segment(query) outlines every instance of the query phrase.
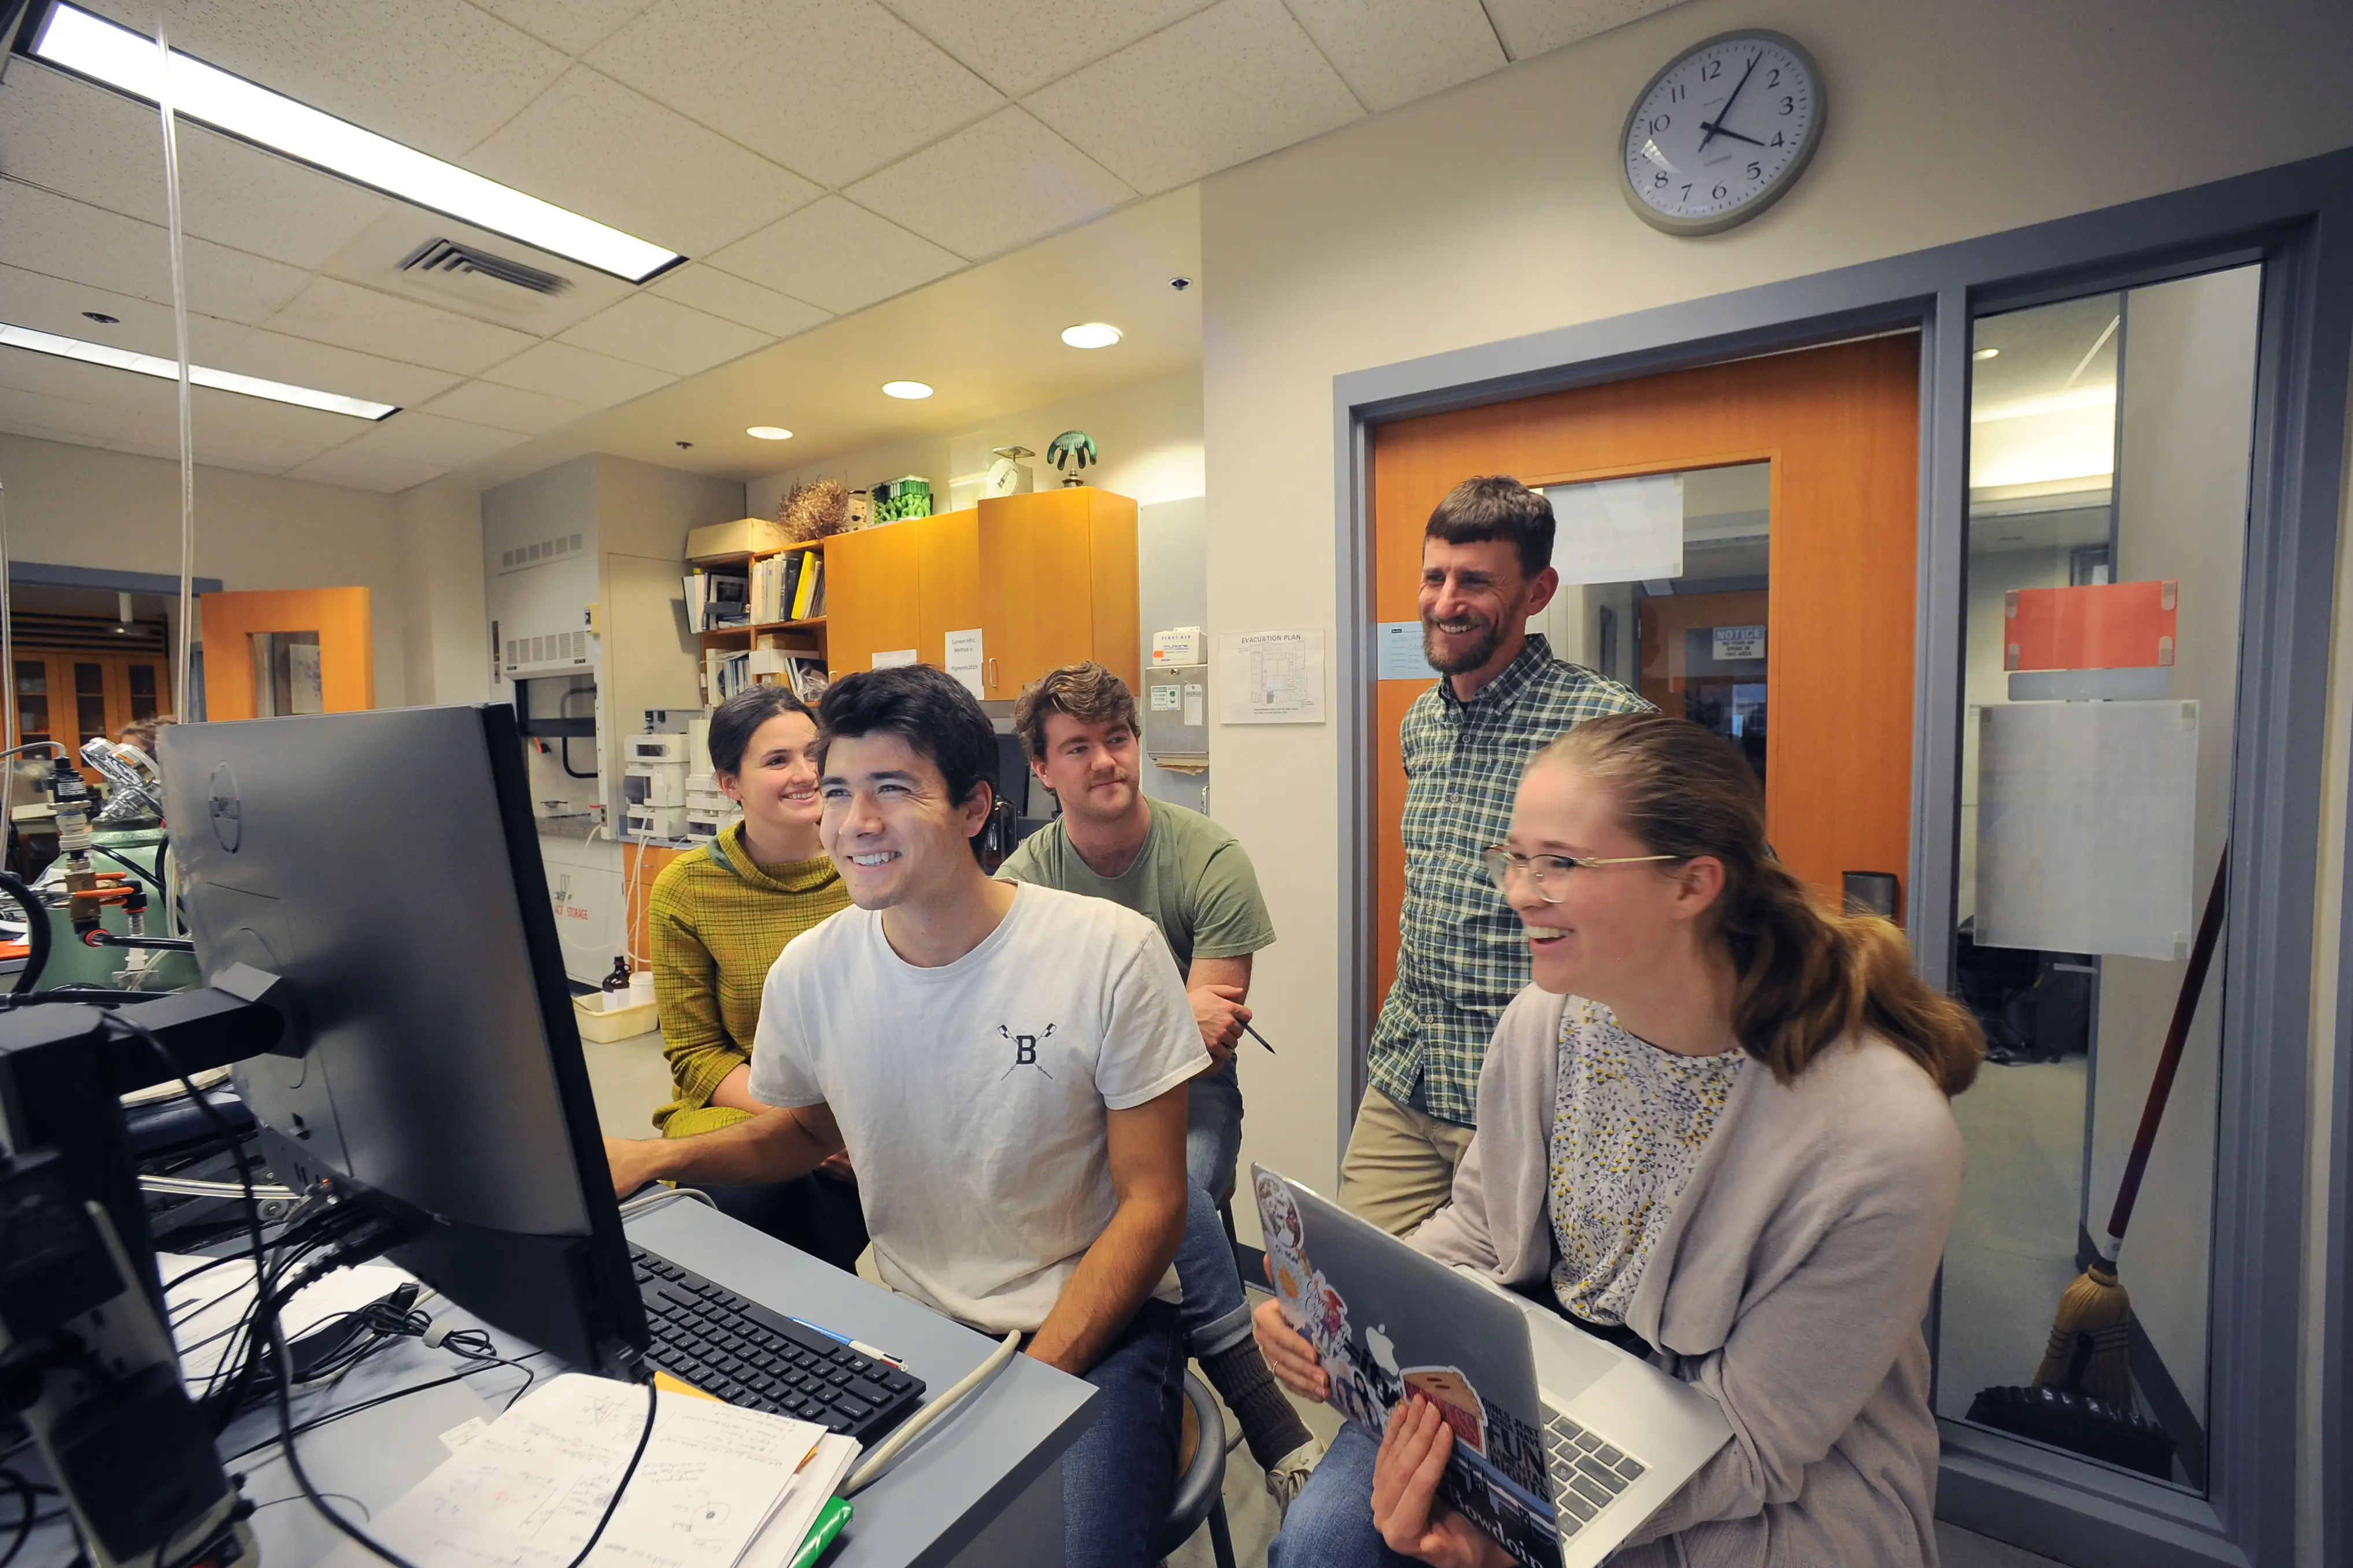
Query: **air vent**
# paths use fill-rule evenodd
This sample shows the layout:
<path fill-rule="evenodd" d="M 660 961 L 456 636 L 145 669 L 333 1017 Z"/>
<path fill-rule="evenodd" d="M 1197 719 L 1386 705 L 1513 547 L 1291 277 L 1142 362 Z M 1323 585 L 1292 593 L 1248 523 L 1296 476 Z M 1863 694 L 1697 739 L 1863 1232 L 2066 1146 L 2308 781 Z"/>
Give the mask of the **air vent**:
<path fill-rule="evenodd" d="M 416 250 L 398 268 L 404 272 L 474 274 L 501 281 L 543 295 L 558 295 L 572 286 L 567 279 L 460 242 L 437 237 Z"/>

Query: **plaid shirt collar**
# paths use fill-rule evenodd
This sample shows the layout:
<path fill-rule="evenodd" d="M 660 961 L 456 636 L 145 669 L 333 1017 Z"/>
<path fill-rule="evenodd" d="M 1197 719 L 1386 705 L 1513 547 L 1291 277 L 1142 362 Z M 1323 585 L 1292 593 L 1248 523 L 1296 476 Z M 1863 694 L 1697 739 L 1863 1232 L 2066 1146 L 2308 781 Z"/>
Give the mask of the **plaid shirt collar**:
<path fill-rule="evenodd" d="M 1437 683 L 1440 704 L 1451 721 L 1459 722 L 1472 714 L 1493 711 L 1507 711 L 1532 682 L 1554 662 L 1549 642 L 1543 634 L 1527 633 L 1522 651 L 1466 703 L 1456 692 L 1451 678 L 1443 677 Z"/>

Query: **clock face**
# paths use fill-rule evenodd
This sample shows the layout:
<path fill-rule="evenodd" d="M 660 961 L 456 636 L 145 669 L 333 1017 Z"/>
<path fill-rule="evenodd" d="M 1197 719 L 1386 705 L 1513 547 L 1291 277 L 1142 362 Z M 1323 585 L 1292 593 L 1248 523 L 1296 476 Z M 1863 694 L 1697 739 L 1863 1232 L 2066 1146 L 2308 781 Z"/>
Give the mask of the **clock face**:
<path fill-rule="evenodd" d="M 1803 47 L 1775 33 L 1747 32 L 1714 38 L 1676 59 L 1655 77 L 1630 113 L 1621 142 L 1626 195 L 1638 214 L 1672 234 L 1697 235 L 1726 229 L 1763 210 L 1796 182 L 1820 139 L 1825 106 L 1819 71 Z"/>

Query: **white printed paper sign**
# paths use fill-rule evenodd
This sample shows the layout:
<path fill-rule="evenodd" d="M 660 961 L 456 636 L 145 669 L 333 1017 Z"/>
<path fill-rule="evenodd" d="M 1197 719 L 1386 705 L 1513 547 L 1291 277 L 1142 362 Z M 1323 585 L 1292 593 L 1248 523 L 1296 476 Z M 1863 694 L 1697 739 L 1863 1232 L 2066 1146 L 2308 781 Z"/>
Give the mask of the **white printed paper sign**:
<path fill-rule="evenodd" d="M 1766 658 L 1767 627 L 1763 626 L 1741 626 L 1712 627 L 1713 657 L 1715 661 L 1758 660 Z"/>
<path fill-rule="evenodd" d="M 1180 707 L 1180 687 L 1174 683 L 1164 684 L 1154 684 L 1149 687 L 1149 706 L 1153 712 L 1176 712 Z"/>
<path fill-rule="evenodd" d="M 1224 635 L 1220 639 L 1220 720 L 1230 724 L 1322 723 L 1325 719 L 1325 632 L 1322 628 Z"/>
<path fill-rule="evenodd" d="M 986 694 L 982 679 L 983 663 L 983 628 L 961 629 L 945 633 L 945 670 L 976 698 L 984 698 Z"/>

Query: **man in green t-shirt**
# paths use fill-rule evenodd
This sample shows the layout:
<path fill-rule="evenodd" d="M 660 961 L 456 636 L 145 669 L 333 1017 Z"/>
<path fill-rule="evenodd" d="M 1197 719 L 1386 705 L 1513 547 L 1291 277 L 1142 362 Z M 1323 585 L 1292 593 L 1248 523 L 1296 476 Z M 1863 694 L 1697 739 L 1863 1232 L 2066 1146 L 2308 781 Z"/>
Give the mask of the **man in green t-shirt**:
<path fill-rule="evenodd" d="M 1277 1390 L 1248 1332 L 1248 1312 L 1232 1255 L 1211 1206 L 1228 1202 L 1234 1191 L 1242 1107 L 1234 1057 L 1251 1013 L 1246 1003 L 1253 954 L 1275 939 L 1250 858 L 1239 841 L 1203 814 L 1145 797 L 1139 787 L 1140 740 L 1134 695 L 1118 675 L 1092 661 L 1055 668 L 1023 692 L 1013 719 L 1036 777 L 1059 799 L 1062 814 L 1024 841 L 1000 867 L 997 876 L 1114 901 L 1154 921 L 1166 940 L 1215 1067 L 1188 1084 L 1187 1167 L 1193 1207 L 1177 1261 L 1191 1349 L 1238 1419 L 1278 1501 L 1287 1506 L 1322 1451 Z"/>

